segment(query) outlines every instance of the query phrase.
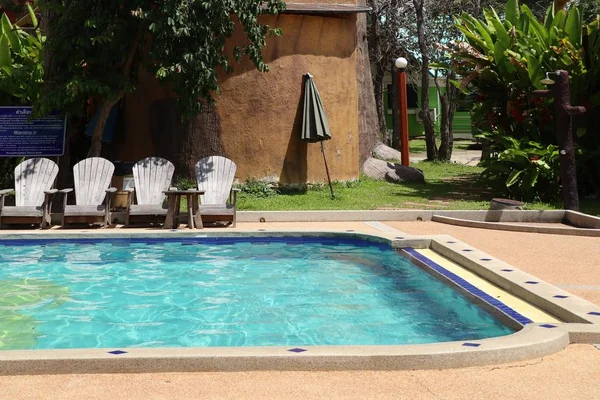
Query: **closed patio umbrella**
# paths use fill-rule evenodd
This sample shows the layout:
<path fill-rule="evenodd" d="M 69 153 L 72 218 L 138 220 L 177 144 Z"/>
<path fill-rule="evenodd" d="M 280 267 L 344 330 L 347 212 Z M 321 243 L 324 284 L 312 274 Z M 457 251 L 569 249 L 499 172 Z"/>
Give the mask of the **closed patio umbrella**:
<path fill-rule="evenodd" d="M 302 126 L 302 133 L 301 140 L 311 143 L 320 142 L 327 176 L 332 198 L 334 198 L 334 194 L 324 150 L 324 141 L 331 139 L 331 134 L 329 128 L 327 119 L 321 99 L 312 75 L 308 73 L 304 75 L 304 104 Z"/>

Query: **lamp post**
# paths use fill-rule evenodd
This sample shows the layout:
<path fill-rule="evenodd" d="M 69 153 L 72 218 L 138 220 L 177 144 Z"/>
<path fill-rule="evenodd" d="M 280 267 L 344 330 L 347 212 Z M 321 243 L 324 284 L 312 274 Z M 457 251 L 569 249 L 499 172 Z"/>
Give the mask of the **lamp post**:
<path fill-rule="evenodd" d="M 406 83 L 406 69 L 408 62 L 406 58 L 400 57 L 395 60 L 395 66 L 397 69 L 398 99 L 399 130 L 397 134 L 400 139 L 401 164 L 405 166 L 409 166 L 409 146 L 408 123 L 407 96 Z"/>

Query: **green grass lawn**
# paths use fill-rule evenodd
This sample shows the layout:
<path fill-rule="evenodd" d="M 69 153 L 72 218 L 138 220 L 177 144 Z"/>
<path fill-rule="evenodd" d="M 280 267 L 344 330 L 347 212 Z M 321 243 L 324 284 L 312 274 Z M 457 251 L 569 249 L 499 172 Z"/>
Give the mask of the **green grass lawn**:
<path fill-rule="evenodd" d="M 488 209 L 491 197 L 497 197 L 480 185 L 477 179 L 483 168 L 458 164 L 421 162 L 412 165 L 424 171 L 426 184 L 397 184 L 364 178 L 357 182 L 344 183 L 334 182 L 335 199 L 331 199 L 328 185 L 320 185 L 316 188 L 311 188 L 302 193 L 286 194 L 274 193 L 263 197 L 243 192 L 239 195 L 238 210 L 373 210 L 398 209 L 465 210 Z M 600 215 L 600 206 L 599 202 L 583 201 L 582 208 L 584 212 Z M 561 204 L 537 203 L 528 203 L 525 209 L 561 209 Z"/>

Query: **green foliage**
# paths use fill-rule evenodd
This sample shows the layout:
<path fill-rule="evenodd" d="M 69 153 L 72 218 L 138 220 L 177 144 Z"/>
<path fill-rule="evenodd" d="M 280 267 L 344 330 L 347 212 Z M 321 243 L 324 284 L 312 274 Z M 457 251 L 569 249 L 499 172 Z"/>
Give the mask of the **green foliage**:
<path fill-rule="evenodd" d="M 275 189 L 273 189 L 272 185 L 266 182 L 257 180 L 247 180 L 244 184 L 240 186 L 241 192 L 250 197 L 263 198 L 271 196 L 277 193 Z"/>
<path fill-rule="evenodd" d="M 580 150 L 578 160 L 581 169 L 592 169 L 587 163 L 599 163 L 587 155 L 600 149 L 600 138 L 597 134 L 600 106 L 600 38 L 597 18 L 585 26 L 580 7 L 573 5 L 567 10 L 555 11 L 549 6 L 544 22 L 539 20 L 527 5 L 519 6 L 516 0 L 508 0 L 504 20 L 492 9 L 484 9 L 484 19 L 478 19 L 465 13 L 456 18 L 456 26 L 464 34 L 464 41 L 456 44 L 452 51 L 453 60 L 451 69 L 463 78 L 461 88 L 465 92 L 468 105 L 472 106 L 473 123 L 483 138 L 490 142 L 496 156 L 486 163 L 486 177 L 502 183 L 504 191 L 511 195 L 524 199 L 536 197 L 553 198 L 559 193 L 558 167 L 554 155 L 557 142 L 554 130 L 553 104 L 547 100 L 532 95 L 532 91 L 546 88 L 541 81 L 547 74 L 559 70 L 567 70 L 571 77 L 571 103 L 586 105 L 588 114 L 573 121 L 578 134 L 576 140 Z M 589 186 L 600 193 L 600 177 L 595 181 L 585 174 L 582 186 Z"/>
<path fill-rule="evenodd" d="M 534 141 L 518 140 L 512 137 L 489 134 L 482 134 L 478 137 L 489 140 L 491 150 L 497 152 L 497 157 L 492 159 L 482 161 L 480 166 L 486 168 L 482 175 L 487 184 L 499 191 L 508 191 L 512 197 L 530 200 L 537 200 L 550 201 L 557 200 L 560 189 L 559 183 L 557 178 L 560 173 L 558 146 L 554 145 L 543 146 Z"/>
<path fill-rule="evenodd" d="M 0 105 L 30 105 L 39 98 L 40 90 L 43 81 L 42 48 L 44 39 L 37 28 L 30 34 L 26 32 L 18 26 L 11 23 L 6 14 L 2 14 L 0 20 Z M 37 27 L 37 21 L 29 3 L 27 8 L 33 17 L 33 24 Z"/>
<path fill-rule="evenodd" d="M 196 180 L 184 177 L 180 177 L 175 183 L 175 187 L 179 190 L 188 190 L 197 189 L 197 184 Z"/>
<path fill-rule="evenodd" d="M 39 0 L 39 6 L 48 16 L 47 51 L 53 63 L 47 67 L 48 86 L 45 95 L 37 105 L 37 114 L 46 114 L 52 110 L 79 111 L 86 100 L 92 96 L 100 104 L 113 103 L 126 93 L 135 90 L 139 66 L 143 60 L 145 67 L 162 80 L 169 82 L 177 95 L 183 112 L 188 115 L 196 113 L 202 106 L 203 101 L 212 99 L 213 94 L 219 91 L 219 75 L 233 71 L 231 61 L 247 56 L 260 71 L 267 71 L 261 52 L 267 37 L 281 33 L 260 21 L 259 16 L 276 14 L 286 7 L 281 0 L 237 0 L 219 1 L 197 0 L 180 1 L 176 0 L 155 1 L 141 0 L 107 0 L 100 2 L 93 0 L 72 1 L 68 0 Z M 239 31 L 242 47 L 227 48 L 226 41 Z"/>

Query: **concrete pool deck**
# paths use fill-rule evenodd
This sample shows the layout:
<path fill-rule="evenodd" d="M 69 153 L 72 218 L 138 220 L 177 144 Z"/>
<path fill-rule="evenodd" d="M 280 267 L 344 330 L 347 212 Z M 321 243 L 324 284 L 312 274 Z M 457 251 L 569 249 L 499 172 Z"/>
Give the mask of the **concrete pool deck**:
<path fill-rule="evenodd" d="M 257 372 L 122 374 L 105 375 L 1 376 L 2 398 L 105 398 L 112 395 L 118 398 L 396 398 L 473 398 L 476 392 L 480 398 L 556 398 L 597 398 L 600 394 L 600 350 L 591 345 L 571 345 L 563 351 L 543 358 L 495 366 L 464 368 L 439 371 L 405 371 Z M 239 223 L 237 228 L 205 229 L 205 232 L 223 232 L 264 230 L 268 232 L 283 231 L 353 231 L 393 237 L 401 235 L 449 235 L 535 276 L 600 305 L 600 277 L 597 271 L 600 264 L 600 238 L 497 231 L 459 227 L 432 222 L 371 222 L 284 223 Z M 85 231 L 102 234 L 115 233 L 114 229 Z M 51 230 L 45 232 L 60 233 L 75 233 L 79 230 Z M 152 232 L 146 229 L 127 229 L 127 231 Z M 9 235 L 19 231 L 4 231 Z M 26 231 L 33 234 L 41 231 Z"/>

